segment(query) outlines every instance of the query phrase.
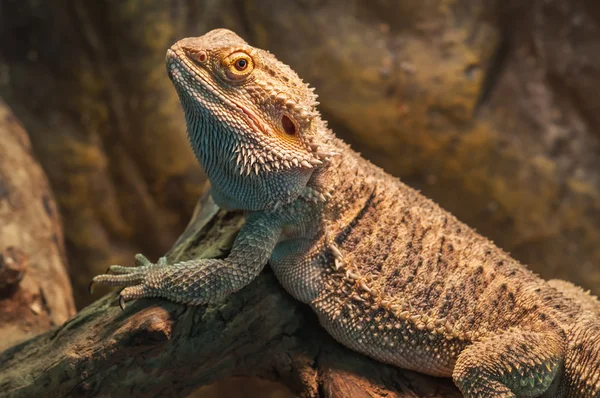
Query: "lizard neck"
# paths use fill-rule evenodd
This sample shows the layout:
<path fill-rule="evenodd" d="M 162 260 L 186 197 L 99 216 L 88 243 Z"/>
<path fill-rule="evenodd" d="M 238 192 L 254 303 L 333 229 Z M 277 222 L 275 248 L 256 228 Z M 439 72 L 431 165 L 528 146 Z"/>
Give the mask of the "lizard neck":
<path fill-rule="evenodd" d="M 345 207 L 351 207 L 356 202 L 360 203 L 370 195 L 378 182 L 386 178 L 385 173 L 379 168 L 363 158 L 348 145 L 341 140 L 332 136 L 324 145 L 328 151 L 337 154 L 326 164 L 314 172 L 302 195 L 311 198 L 318 198 L 328 203 L 327 207 L 332 208 L 338 213 L 343 212 Z"/>

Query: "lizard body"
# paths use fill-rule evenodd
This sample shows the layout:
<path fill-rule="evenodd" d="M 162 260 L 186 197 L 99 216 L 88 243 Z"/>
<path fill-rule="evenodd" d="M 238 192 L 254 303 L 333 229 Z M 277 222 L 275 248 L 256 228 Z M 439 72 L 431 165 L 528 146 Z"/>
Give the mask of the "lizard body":
<path fill-rule="evenodd" d="M 112 266 L 110 274 L 96 276 L 93 282 L 125 287 L 121 294 L 122 301 L 144 297 L 161 297 L 191 305 L 213 303 L 251 283 L 268 261 L 281 284 L 295 298 L 311 306 L 326 330 L 342 344 L 383 362 L 437 376 L 451 377 L 467 397 L 563 396 L 568 397 L 600 397 L 600 302 L 566 281 L 545 282 L 493 244 L 428 199 L 364 159 L 332 134 L 316 109 L 316 96 L 290 68 L 267 52 L 250 46 L 232 32 L 220 28 L 201 37 L 180 40 L 167 52 L 167 68 L 183 106 L 192 147 L 211 182 L 213 199 L 220 207 L 246 210 L 248 216 L 227 259 L 189 261 L 177 264 L 151 263 L 140 255 L 135 268 Z"/>

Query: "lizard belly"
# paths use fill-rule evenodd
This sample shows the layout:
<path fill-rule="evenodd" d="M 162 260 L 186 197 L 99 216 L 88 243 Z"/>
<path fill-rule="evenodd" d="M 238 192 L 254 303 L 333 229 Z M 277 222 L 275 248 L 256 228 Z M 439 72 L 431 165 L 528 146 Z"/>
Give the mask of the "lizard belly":
<path fill-rule="evenodd" d="M 466 345 L 464 341 L 448 338 L 427 329 L 421 330 L 409 319 L 402 320 L 388 310 L 367 301 L 357 303 L 353 289 L 354 282 L 349 283 L 343 272 L 335 272 L 332 267 L 323 264 L 323 242 L 304 239 L 292 239 L 279 243 L 272 254 L 270 261 L 272 269 L 282 286 L 296 299 L 309 304 L 319 317 L 319 321 L 329 334 L 346 347 L 388 364 L 436 376 L 447 377 L 451 376 L 457 356 Z"/>
<path fill-rule="evenodd" d="M 449 340 L 442 335 L 434 333 L 428 330 L 418 330 L 410 320 L 399 320 L 382 308 L 360 307 L 353 303 L 350 297 L 341 297 L 334 295 L 324 295 L 312 301 L 311 306 L 318 316 L 321 324 L 337 341 L 349 348 L 382 362 L 403 368 L 435 376 L 450 377 L 459 353 L 466 346 L 465 342 L 458 340 Z"/>

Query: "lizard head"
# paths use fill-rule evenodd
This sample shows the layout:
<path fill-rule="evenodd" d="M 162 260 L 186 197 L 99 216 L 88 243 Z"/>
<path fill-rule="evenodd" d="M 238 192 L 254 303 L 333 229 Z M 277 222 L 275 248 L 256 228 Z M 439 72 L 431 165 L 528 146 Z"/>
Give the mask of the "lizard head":
<path fill-rule="evenodd" d="M 279 61 L 269 52 L 251 46 L 233 32 L 218 28 L 200 37 L 181 39 L 167 51 L 167 71 L 178 93 L 185 115 L 188 133 L 193 148 L 211 183 L 214 200 L 223 207 L 250 210 L 263 210 L 294 201 L 302 192 L 312 175 L 332 154 L 318 149 L 326 128 L 317 110 L 316 96 L 291 68 Z"/>

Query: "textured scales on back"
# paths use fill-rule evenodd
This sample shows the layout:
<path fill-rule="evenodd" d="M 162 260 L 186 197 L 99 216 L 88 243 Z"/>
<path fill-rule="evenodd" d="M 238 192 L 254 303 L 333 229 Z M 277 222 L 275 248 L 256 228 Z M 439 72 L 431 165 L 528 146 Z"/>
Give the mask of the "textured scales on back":
<path fill-rule="evenodd" d="M 329 130 L 317 110 L 316 94 L 289 68 L 268 52 L 252 47 L 232 32 L 220 28 L 200 37 L 180 40 L 167 52 L 167 67 L 184 109 L 191 145 L 211 182 L 213 198 L 220 207 L 247 210 L 246 222 L 236 239 L 229 257 L 222 260 L 197 260 L 168 265 L 163 259 L 154 265 L 138 254 L 135 268 L 112 266 L 109 274 L 94 277 L 96 283 L 126 287 L 121 293 L 121 301 L 144 297 L 161 297 L 191 305 L 213 303 L 249 284 L 269 261 L 279 281 L 290 294 L 313 308 L 325 329 L 343 345 L 383 362 L 437 376 L 452 377 L 466 397 L 562 396 L 567 397 L 600 397 L 600 301 L 564 280 L 545 282 L 440 207 L 359 156 Z"/>

